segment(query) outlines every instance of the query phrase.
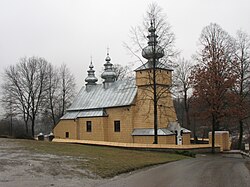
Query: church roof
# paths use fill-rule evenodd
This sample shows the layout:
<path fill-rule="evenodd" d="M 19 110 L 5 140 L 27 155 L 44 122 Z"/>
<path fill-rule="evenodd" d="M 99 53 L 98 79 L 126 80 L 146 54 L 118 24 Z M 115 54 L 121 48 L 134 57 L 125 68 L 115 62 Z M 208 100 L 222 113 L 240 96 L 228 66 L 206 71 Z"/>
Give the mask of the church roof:
<path fill-rule="evenodd" d="M 141 128 L 139 129 L 134 129 L 132 133 L 132 136 L 154 136 L 154 129 L 152 128 Z M 159 136 L 163 136 L 174 135 L 175 133 L 168 128 L 159 128 L 157 132 L 157 133 Z M 191 131 L 182 127 L 181 126 L 181 130 L 184 132 L 182 133 L 190 133 Z"/>
<path fill-rule="evenodd" d="M 134 70 L 137 71 L 149 69 L 152 69 L 153 68 L 152 63 L 151 64 L 148 60 L 148 62 L 144 64 L 136 69 Z M 172 71 L 174 70 L 170 67 L 158 61 L 156 64 L 156 68 L 158 69 L 162 69 Z"/>
<path fill-rule="evenodd" d="M 107 114 L 105 110 L 106 109 L 95 109 L 91 110 L 77 111 L 67 111 L 66 114 L 60 119 L 73 119 L 85 117 L 100 117 L 107 116 Z"/>
<path fill-rule="evenodd" d="M 95 109 L 107 108 L 114 107 L 127 106 L 131 105 L 134 100 L 135 97 L 137 92 L 137 88 L 136 86 L 135 79 L 127 79 L 123 80 L 119 80 L 111 84 L 109 87 L 105 89 L 102 84 L 93 85 L 90 89 L 86 89 L 86 88 L 87 87 L 83 86 L 70 107 L 67 111 L 67 112 L 72 111 L 77 111 Z"/>

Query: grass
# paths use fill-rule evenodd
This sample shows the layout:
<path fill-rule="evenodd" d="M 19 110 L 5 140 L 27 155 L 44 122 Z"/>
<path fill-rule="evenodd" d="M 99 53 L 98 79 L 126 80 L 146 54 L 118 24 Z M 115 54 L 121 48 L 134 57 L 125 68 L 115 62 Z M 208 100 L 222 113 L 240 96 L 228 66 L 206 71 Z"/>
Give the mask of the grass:
<path fill-rule="evenodd" d="M 159 152 L 141 151 L 98 146 L 93 146 L 77 144 L 58 143 L 50 142 L 46 142 L 31 140 L 16 140 L 16 143 L 24 149 L 33 152 L 41 154 L 50 154 L 62 156 L 68 156 L 73 158 L 78 165 L 77 166 L 78 169 L 82 169 L 90 171 L 92 174 L 97 175 L 103 178 L 113 177 L 114 176 L 123 173 L 128 172 L 145 167 L 169 162 L 184 159 L 189 157 L 183 155 L 170 153 Z M 81 162 L 79 160 L 85 160 Z"/>

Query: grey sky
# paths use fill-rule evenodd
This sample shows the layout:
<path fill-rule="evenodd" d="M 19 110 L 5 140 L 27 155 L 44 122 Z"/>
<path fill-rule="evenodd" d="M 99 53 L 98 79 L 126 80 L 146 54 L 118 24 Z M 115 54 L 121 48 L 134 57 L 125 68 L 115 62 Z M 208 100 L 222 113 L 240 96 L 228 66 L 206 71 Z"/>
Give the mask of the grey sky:
<path fill-rule="evenodd" d="M 60 64 L 64 62 L 76 76 L 77 88 L 85 84 L 84 81 L 90 60 L 90 56 L 92 56 L 97 76 L 99 75 L 104 63 L 107 46 L 109 46 L 112 63 L 117 63 L 125 65 L 134 60 L 128 53 L 121 43 L 125 42 L 129 43 L 129 31 L 131 27 L 140 24 L 149 4 L 151 0 L 86 0 L 0 0 L 0 52 L 1 74 L 6 66 L 17 63 L 20 57 L 38 56 L 43 57 L 53 64 Z M 250 0 L 158 0 L 157 2 L 164 10 L 176 36 L 176 47 L 182 51 L 182 56 L 188 59 L 194 54 L 197 48 L 197 42 L 202 28 L 212 22 L 216 22 L 233 36 L 239 28 L 250 34 Z"/>

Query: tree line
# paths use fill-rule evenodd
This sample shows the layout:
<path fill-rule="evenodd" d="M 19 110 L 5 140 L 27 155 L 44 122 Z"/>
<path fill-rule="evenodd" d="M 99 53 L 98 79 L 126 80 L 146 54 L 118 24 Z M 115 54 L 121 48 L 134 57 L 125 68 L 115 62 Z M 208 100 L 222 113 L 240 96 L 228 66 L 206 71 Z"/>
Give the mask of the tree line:
<path fill-rule="evenodd" d="M 148 30 L 151 22 L 155 26 L 158 44 L 164 49 L 165 56 L 158 61 L 174 69 L 173 76 L 173 84 L 165 89 L 164 92 L 171 92 L 175 99 L 175 108 L 177 113 L 178 119 L 182 126 L 192 130 L 194 138 L 198 135 L 206 134 L 212 130 L 213 144 L 214 146 L 214 132 L 217 130 L 229 130 L 238 140 L 237 148 L 241 149 L 244 134 L 247 135 L 249 130 L 250 104 L 250 39 L 249 35 L 241 30 L 237 31 L 236 35 L 232 36 L 220 26 L 216 23 L 212 23 L 204 27 L 201 32 L 198 42 L 197 52 L 188 60 L 181 57 L 181 53 L 175 46 L 175 36 L 171 29 L 171 25 L 168 22 L 162 8 L 156 2 L 149 5 L 141 25 L 132 28 L 130 34 L 131 41 L 130 44 L 125 43 L 125 46 L 132 55 L 136 57 L 137 61 L 143 64 L 147 63 L 141 57 L 140 53 L 148 40 Z M 162 96 L 158 92 L 156 102 Z"/>
<path fill-rule="evenodd" d="M 70 104 L 75 94 L 75 81 L 73 75 L 64 63 L 60 67 L 54 66 L 43 58 L 39 57 L 31 57 L 27 58 L 25 57 L 20 59 L 19 63 L 10 66 L 5 69 L 3 75 L 3 83 L 1 86 L 1 90 L 2 94 L 1 101 L 5 111 L 5 117 L 10 119 L 11 130 L 13 125 L 12 123 L 13 119 L 21 119 L 25 127 L 26 135 L 30 135 L 34 138 L 36 123 L 38 120 L 43 121 L 45 126 L 51 126 L 51 130 L 57 123 L 62 115 L 64 115 L 65 111 Z"/>
<path fill-rule="evenodd" d="M 239 133 L 238 140 L 238 148 L 241 149 L 244 132 L 246 133 L 249 127 L 249 120 L 250 114 L 249 110 L 250 102 L 250 39 L 248 34 L 240 30 L 237 32 L 235 37 L 231 36 L 216 23 L 212 23 L 202 29 L 202 31 L 199 39 L 199 46 L 197 54 L 193 57 L 194 65 L 187 64 L 187 61 L 180 61 L 180 62 L 176 69 L 176 82 L 178 86 L 181 86 L 181 96 L 183 104 L 185 120 L 185 124 L 189 129 L 191 124 L 190 115 L 195 116 L 203 126 L 205 121 L 207 126 L 212 132 L 212 137 L 214 137 L 214 132 L 218 130 L 228 130 Z M 192 108 L 192 113 L 188 112 L 190 108 Z M 188 95 L 188 90 L 191 90 L 191 94 Z M 214 147 L 214 141 L 212 143 Z"/>

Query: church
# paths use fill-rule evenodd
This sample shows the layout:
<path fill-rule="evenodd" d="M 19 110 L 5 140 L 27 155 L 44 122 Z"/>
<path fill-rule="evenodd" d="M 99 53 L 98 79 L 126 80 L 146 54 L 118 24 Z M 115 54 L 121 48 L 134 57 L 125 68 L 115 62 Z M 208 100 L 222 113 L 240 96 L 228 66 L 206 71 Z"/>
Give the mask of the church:
<path fill-rule="evenodd" d="M 117 142 L 130 143 L 139 143 L 152 144 L 154 141 L 154 115 L 153 72 L 155 72 L 155 78 L 157 106 L 157 131 L 159 144 L 190 144 L 190 131 L 179 126 L 176 115 L 170 90 L 172 83 L 172 69 L 158 60 L 164 56 L 164 51 L 157 43 L 156 38 L 155 29 L 152 25 L 149 29 L 148 44 L 142 51 L 142 56 L 147 59 L 147 62 L 135 70 L 135 78 L 129 78 L 122 80 L 116 80 L 116 75 L 108 52 L 104 66 L 104 72 L 100 75 L 104 82 L 101 84 L 97 84 L 98 79 L 95 76 L 95 71 L 91 60 L 85 86 L 83 86 L 64 115 L 54 129 L 54 134 L 56 138 L 64 138 L 82 140 Z"/>

